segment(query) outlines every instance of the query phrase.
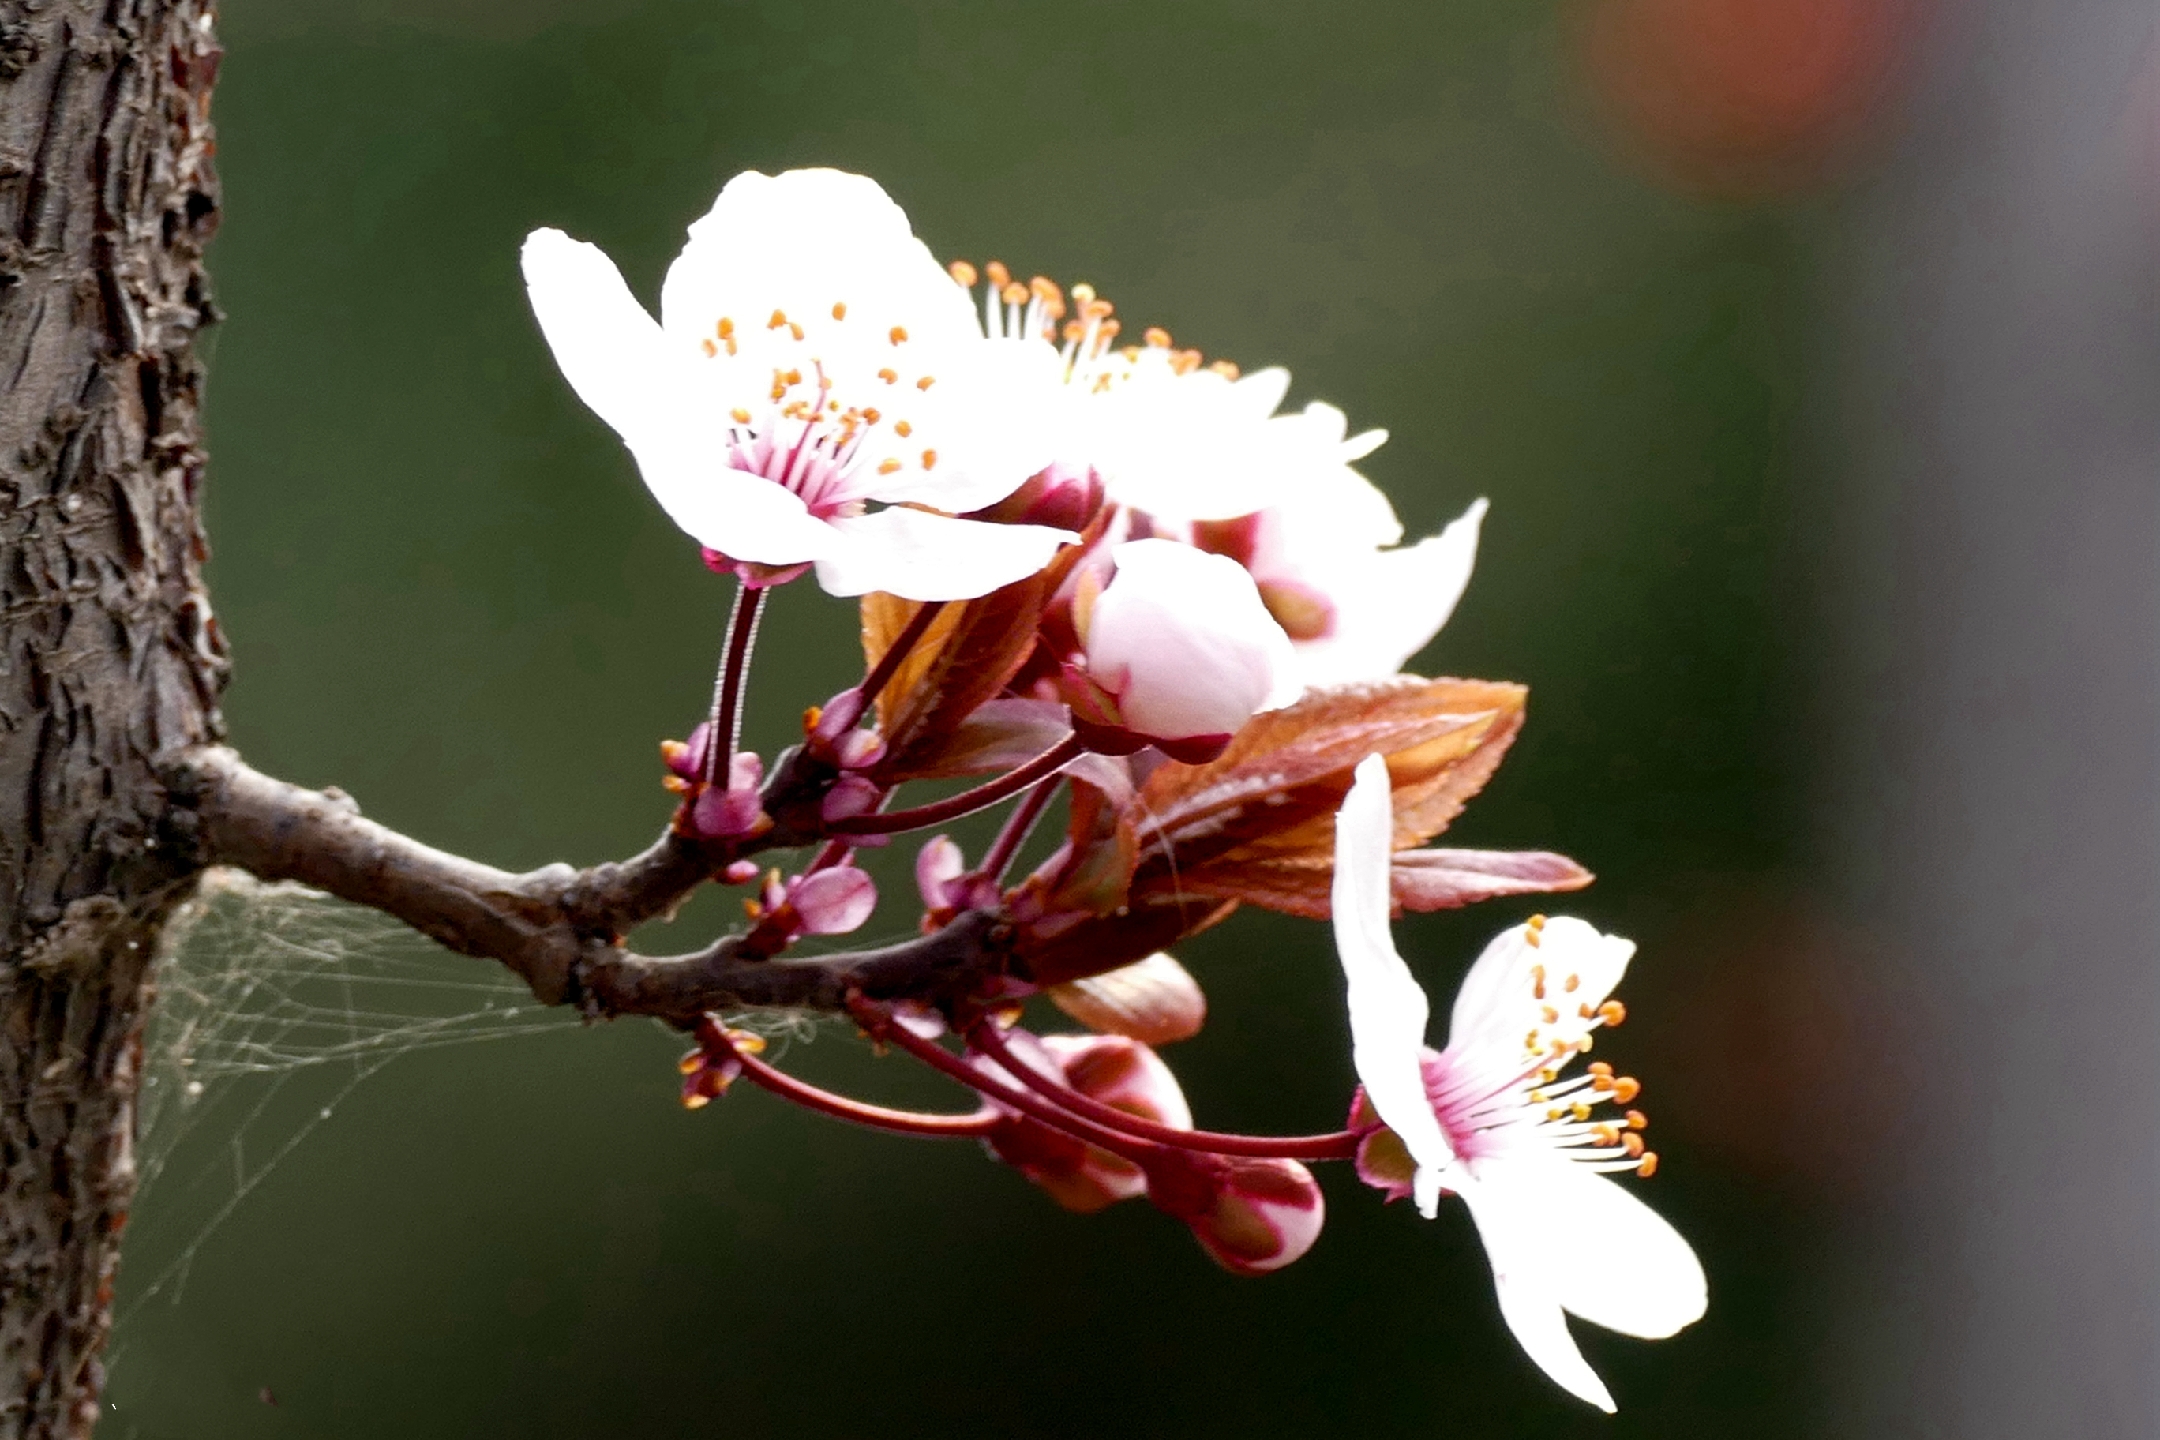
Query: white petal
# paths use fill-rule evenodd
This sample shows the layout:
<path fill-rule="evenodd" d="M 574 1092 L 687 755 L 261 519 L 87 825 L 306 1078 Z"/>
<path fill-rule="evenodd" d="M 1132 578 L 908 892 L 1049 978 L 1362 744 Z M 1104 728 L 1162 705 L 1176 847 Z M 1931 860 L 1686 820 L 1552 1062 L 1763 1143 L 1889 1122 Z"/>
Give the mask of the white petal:
<path fill-rule="evenodd" d="M 746 345 L 778 332 L 767 329 L 775 310 L 817 335 L 855 333 L 867 344 L 880 344 L 895 324 L 908 330 L 911 345 L 941 345 L 979 336 L 967 296 L 912 233 L 905 212 L 870 178 L 827 169 L 805 169 L 769 176 L 747 171 L 728 182 L 709 213 L 691 225 L 686 246 L 668 273 L 662 292 L 662 321 L 671 335 L 693 340 L 711 335 L 718 319 L 730 318 Z M 832 313 L 836 303 L 846 308 L 845 333 Z"/>
<path fill-rule="evenodd" d="M 632 294 L 614 263 L 597 247 L 550 228 L 533 230 L 521 249 L 521 265 L 534 314 L 562 373 L 580 399 L 635 449 L 640 439 L 679 425 L 684 359 Z"/>
<path fill-rule="evenodd" d="M 940 373 L 933 388 L 910 397 L 911 435 L 904 443 L 882 426 L 865 437 L 865 463 L 874 474 L 876 462 L 889 454 L 901 467 L 888 477 L 874 477 L 863 486 L 865 496 L 890 503 L 919 502 L 953 514 L 977 510 L 1001 500 L 1055 458 L 1060 408 L 1066 399 L 1057 352 L 1042 340 L 974 341 L 946 349 L 939 362 Z M 937 465 L 927 470 L 919 462 L 925 449 L 936 450 Z"/>
<path fill-rule="evenodd" d="M 1610 1414 L 1617 1410 L 1609 1392 L 1582 1355 L 1566 1324 L 1565 1313 L 1539 1248 L 1529 1242 L 1508 1194 L 1490 1191 L 1482 1182 L 1472 1181 L 1460 1187 L 1486 1249 L 1503 1318 L 1528 1357 L 1564 1390 Z"/>
<path fill-rule="evenodd" d="M 1087 640 L 1089 669 L 1118 692 L 1119 707 L 1128 725 L 1139 733 L 1167 739 L 1236 732 L 1256 711 L 1288 703 L 1298 693 L 1287 676 L 1293 660 L 1290 642 L 1266 610 L 1250 575 L 1234 561 L 1161 538 L 1121 544 L 1113 554 L 1118 571 L 1095 604 Z"/>
<path fill-rule="evenodd" d="M 845 541 L 832 525 L 811 516 L 800 498 L 781 486 L 761 477 L 727 468 L 710 457 L 647 460 L 640 455 L 640 466 L 649 488 L 671 519 L 700 543 L 734 559 L 782 566 L 817 560 L 843 548 Z"/>
<path fill-rule="evenodd" d="M 845 536 L 845 545 L 818 559 L 819 585 L 834 596 L 852 596 L 878 590 L 919 601 L 975 598 L 1033 573 L 1047 565 L 1059 546 L 1076 538 L 1068 532 L 1039 526 L 994 524 L 963 520 L 898 506 L 863 516 L 832 520 L 827 526 Z"/>
<path fill-rule="evenodd" d="M 1288 575 L 1324 594 L 1336 608 L 1333 633 L 1298 645 L 1300 678 L 1309 686 L 1347 684 L 1392 676 L 1434 637 L 1450 617 L 1471 576 L 1486 502 L 1482 498 L 1437 536 L 1397 550 L 1339 552 L 1302 568 L 1288 566 Z"/>
<path fill-rule="evenodd" d="M 1521 1263 L 1538 1269 L 1560 1305 L 1577 1316 L 1617 1332 L 1647 1339 L 1665 1338 L 1702 1317 L 1707 1306 L 1707 1283 L 1700 1262 L 1684 1238 L 1626 1185 L 1561 1156 L 1529 1154 L 1477 1162 L 1477 1187 L 1492 1204 L 1505 1207 L 1522 1250 Z"/>
<path fill-rule="evenodd" d="M 1362 760 L 1336 819 L 1335 865 L 1331 896 L 1335 942 L 1345 975 L 1354 1067 L 1378 1116 L 1400 1137 L 1419 1167 L 1415 1185 L 1420 1211 L 1430 1219 L 1436 1210 L 1438 1178 L 1456 1159 L 1434 1113 L 1423 1079 L 1421 1059 L 1429 1013 L 1428 999 L 1393 944 L 1389 923 L 1392 840 L 1392 790 L 1385 762 L 1377 753 Z"/>
<path fill-rule="evenodd" d="M 1496 1055 L 1508 1065 L 1516 1062 L 1528 1032 L 1538 1030 L 1541 1049 L 1556 1041 L 1573 1042 L 1593 1028 L 1596 1010 L 1617 985 L 1636 946 L 1629 940 L 1604 934 L 1579 919 L 1552 916 L 1538 931 L 1538 944 L 1532 945 L 1528 924 L 1512 927 L 1496 936 L 1463 979 L 1451 1015 L 1448 1049 L 1474 1057 Z M 1548 1005 L 1557 1013 L 1557 1021 L 1544 1019 Z"/>

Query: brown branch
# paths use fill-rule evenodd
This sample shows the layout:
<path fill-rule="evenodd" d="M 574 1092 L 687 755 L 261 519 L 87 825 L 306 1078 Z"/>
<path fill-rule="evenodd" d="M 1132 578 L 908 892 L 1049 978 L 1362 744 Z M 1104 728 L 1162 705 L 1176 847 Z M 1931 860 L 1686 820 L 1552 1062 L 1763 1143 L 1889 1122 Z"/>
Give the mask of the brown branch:
<path fill-rule="evenodd" d="M 961 998 L 1011 968 L 1010 927 L 992 912 L 972 912 L 937 933 L 886 948 L 796 961 L 773 961 L 740 955 L 738 937 L 724 938 L 699 953 L 651 958 L 627 950 L 620 941 L 634 926 L 671 909 L 710 873 L 711 851 L 671 834 L 634 859 L 579 870 L 560 864 L 517 875 L 435 849 L 365 818 L 342 793 L 307 790 L 259 773 L 226 747 L 204 747 L 185 753 L 166 767 L 175 836 L 203 864 L 233 865 L 267 881 L 295 881 L 395 917 L 458 953 L 499 962 L 520 976 L 544 1004 L 574 1004 L 589 1016 L 643 1015 L 688 1029 L 706 1012 L 772 1007 L 842 1012 L 851 990 L 882 1000 L 911 999 L 937 1004 Z"/>

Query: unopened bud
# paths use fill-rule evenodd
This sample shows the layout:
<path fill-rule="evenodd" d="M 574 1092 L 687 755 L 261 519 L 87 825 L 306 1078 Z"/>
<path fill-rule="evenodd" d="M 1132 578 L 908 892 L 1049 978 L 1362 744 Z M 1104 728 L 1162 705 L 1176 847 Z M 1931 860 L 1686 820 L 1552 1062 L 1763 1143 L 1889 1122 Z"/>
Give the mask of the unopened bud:
<path fill-rule="evenodd" d="M 1287 1159 L 1204 1155 L 1166 1151 L 1151 1159 L 1147 1173 L 1150 1199 L 1160 1208 L 1186 1222 L 1203 1248 L 1223 1267 L 1237 1274 L 1266 1274 L 1299 1259 L 1316 1241 L 1324 1222 L 1324 1201 L 1318 1185 L 1303 1164 Z"/>
<path fill-rule="evenodd" d="M 1191 1112 L 1173 1075 L 1149 1047 L 1117 1036 L 1056 1036 L 1039 1038 L 1016 1028 L 1003 1037 L 1019 1061 L 1093 1099 L 1139 1117 L 1181 1129 L 1191 1129 Z M 1148 1180 L 1134 1163 L 991 1103 L 1003 1116 L 1003 1123 L 985 1139 L 992 1154 L 1017 1169 L 1066 1209 L 1088 1214 L 1145 1192 Z M 978 1055 L 976 1063 L 999 1074 L 1003 1068 Z"/>
<path fill-rule="evenodd" d="M 862 777 L 850 775 L 843 777 L 833 785 L 820 803 L 820 817 L 827 823 L 866 814 L 876 810 L 883 797 L 883 789 Z"/>
<path fill-rule="evenodd" d="M 1232 560 L 1167 540 L 1140 540 L 1117 547 L 1117 573 L 1094 605 L 1085 636 L 1088 678 L 1115 698 L 1118 725 L 1176 758 L 1192 761 L 1213 758 L 1255 712 L 1289 703 L 1298 694 L 1290 639 L 1269 615 L 1249 573 Z"/>
<path fill-rule="evenodd" d="M 877 901 L 876 887 L 869 874 L 853 866 L 841 865 L 790 881 L 786 900 L 799 918 L 801 934 L 830 935 L 850 933 L 861 926 L 874 911 Z"/>

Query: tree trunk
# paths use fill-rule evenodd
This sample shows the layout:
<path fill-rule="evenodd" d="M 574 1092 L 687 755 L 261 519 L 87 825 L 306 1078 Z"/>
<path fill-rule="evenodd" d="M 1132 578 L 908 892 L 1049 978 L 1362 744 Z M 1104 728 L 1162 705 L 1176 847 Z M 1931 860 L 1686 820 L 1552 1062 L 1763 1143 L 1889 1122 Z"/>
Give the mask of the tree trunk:
<path fill-rule="evenodd" d="M 200 369 L 194 338 L 214 316 L 200 254 L 218 218 L 207 108 L 218 57 L 208 0 L 0 0 L 0 546 L 0 1436 L 87 1436 L 97 1416 L 120 1233 L 134 1184 L 132 1148 L 140 1048 L 161 926 L 194 877 L 185 847 L 158 833 L 166 809 L 155 757 L 218 736 L 222 650 L 199 579 Z"/>

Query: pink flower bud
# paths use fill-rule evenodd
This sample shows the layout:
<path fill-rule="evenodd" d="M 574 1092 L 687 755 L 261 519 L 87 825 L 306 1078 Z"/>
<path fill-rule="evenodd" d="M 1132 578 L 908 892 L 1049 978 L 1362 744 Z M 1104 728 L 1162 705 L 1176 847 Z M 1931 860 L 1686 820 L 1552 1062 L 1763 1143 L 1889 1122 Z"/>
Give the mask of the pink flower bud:
<path fill-rule="evenodd" d="M 1057 1078 L 1081 1094 L 1140 1117 L 1181 1129 L 1191 1129 L 1191 1113 L 1172 1072 L 1148 1047 L 1119 1036 L 1053 1036 L 1039 1039 L 1017 1028 L 1004 1037 L 1016 1056 L 1039 1072 Z M 1140 1168 L 1129 1161 L 990 1103 L 1003 1115 L 1003 1123 L 985 1139 L 990 1152 L 1048 1192 L 1062 1207 L 1088 1214 L 1145 1192 L 1148 1183 Z M 976 1055 L 976 1062 L 994 1073 L 1003 1073 L 995 1063 Z"/>
<path fill-rule="evenodd" d="M 1155 743 L 1220 748 L 1255 712 L 1289 703 L 1298 693 L 1291 642 L 1267 612 L 1250 575 L 1234 561 L 1167 540 L 1150 539 L 1120 545 L 1115 552 L 1117 573 L 1093 605 L 1086 624 L 1085 649 L 1089 677 L 1113 696 L 1124 728 Z"/>
<path fill-rule="evenodd" d="M 1150 1199 L 1160 1208 L 1187 1223 L 1203 1248 L 1222 1266 L 1236 1274 L 1264 1274 L 1299 1259 L 1316 1240 L 1324 1222 L 1324 1200 L 1308 1169 L 1293 1160 L 1209 1155 L 1164 1150 L 1150 1160 L 1147 1172 Z"/>
<path fill-rule="evenodd" d="M 732 885 L 746 884 L 757 877 L 759 873 L 759 867 L 756 862 L 745 859 L 731 862 L 721 870 L 721 877 L 725 883 Z"/>
<path fill-rule="evenodd" d="M 763 819 L 759 793 L 755 788 L 725 789 L 708 787 L 699 792 L 689 809 L 690 830 L 701 839 L 721 839 L 738 837 L 752 833 Z"/>
<path fill-rule="evenodd" d="M 802 933 L 818 935 L 846 934 L 860 927 L 874 911 L 878 899 L 875 886 L 869 875 L 854 866 L 841 865 L 789 881 L 787 899 L 799 918 Z"/>
<path fill-rule="evenodd" d="M 1042 525 L 1074 532 L 1083 531 L 1101 508 L 1106 492 L 1101 476 L 1088 466 L 1058 462 L 1032 476 L 1001 501 L 970 516 L 1002 523 Z"/>
<path fill-rule="evenodd" d="M 915 874 L 923 906 L 929 910 L 952 908 L 948 897 L 948 886 L 965 872 L 965 859 L 960 847 L 947 836 L 939 835 L 926 842 L 918 853 L 915 865 Z"/>
<path fill-rule="evenodd" d="M 808 728 L 808 738 L 817 746 L 832 747 L 859 723 L 867 707 L 860 687 L 852 687 L 835 695 L 816 711 L 817 718 Z"/>
<path fill-rule="evenodd" d="M 882 789 L 871 782 L 860 777 L 850 775 L 842 778 L 833 785 L 820 803 L 820 817 L 828 823 L 869 813 L 876 809 L 883 795 Z"/>

